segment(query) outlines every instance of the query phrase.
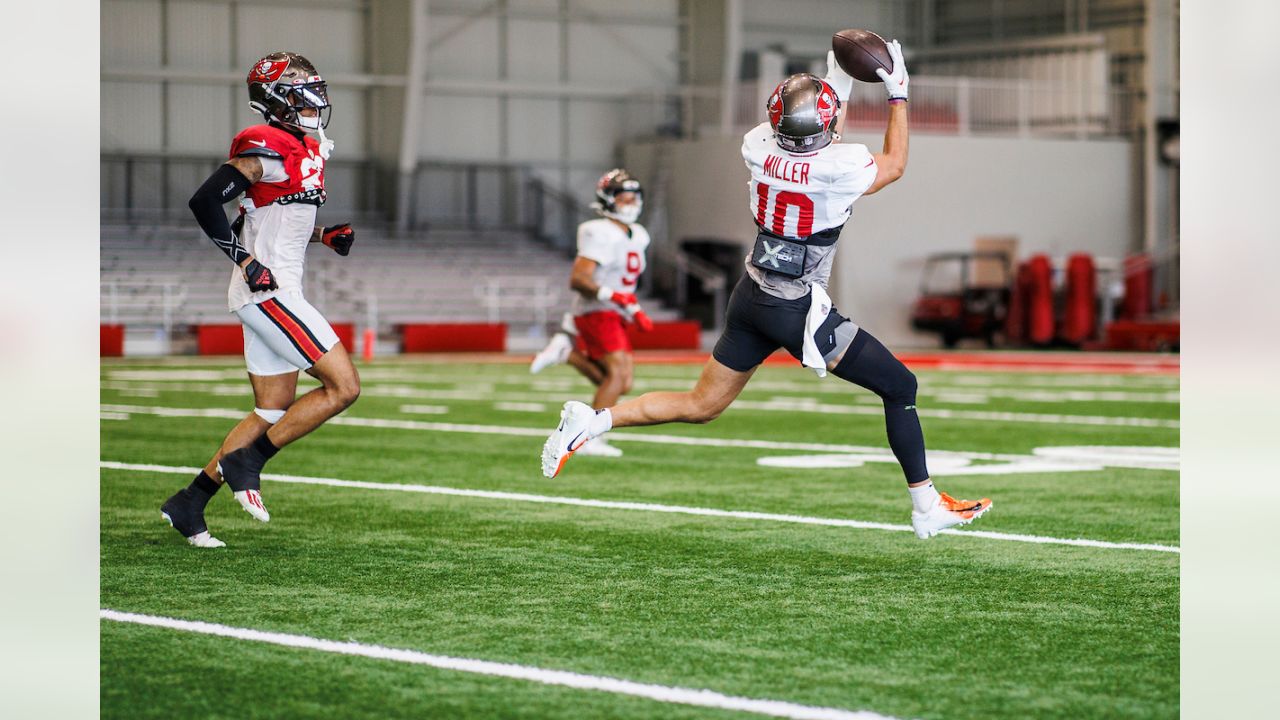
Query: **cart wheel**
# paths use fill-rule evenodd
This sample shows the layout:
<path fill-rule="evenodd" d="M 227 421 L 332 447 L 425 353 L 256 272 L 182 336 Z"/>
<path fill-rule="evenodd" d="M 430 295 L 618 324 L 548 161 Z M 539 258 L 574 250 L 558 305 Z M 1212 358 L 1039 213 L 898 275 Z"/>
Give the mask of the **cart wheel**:
<path fill-rule="evenodd" d="M 960 337 L 956 334 L 951 332 L 947 332 L 942 334 L 942 343 L 945 349 L 954 349 L 957 345 Z"/>

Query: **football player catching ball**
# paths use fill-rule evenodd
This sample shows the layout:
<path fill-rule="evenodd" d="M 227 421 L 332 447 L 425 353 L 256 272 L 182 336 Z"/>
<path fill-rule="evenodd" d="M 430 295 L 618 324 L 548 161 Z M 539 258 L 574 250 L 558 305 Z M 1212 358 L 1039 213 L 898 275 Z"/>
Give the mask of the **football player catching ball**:
<path fill-rule="evenodd" d="M 837 242 L 858 198 L 878 192 L 904 175 L 908 153 L 908 77 L 899 43 L 888 43 L 893 70 L 876 70 L 888 93 L 889 117 L 882 153 L 872 154 L 865 145 L 837 143 L 845 119 L 839 108 L 848 101 L 853 81 L 828 53 L 828 75 L 821 79 L 806 73 L 794 74 L 779 84 L 766 103 L 769 119 L 743 136 L 742 156 L 750 172 L 748 204 L 759 230 L 752 251 L 746 258 L 746 272 L 731 295 L 725 329 L 695 387 L 689 392 L 652 392 L 616 406 L 595 410 L 577 401 L 565 403 L 558 428 L 548 437 L 542 452 L 542 470 L 547 477 L 555 477 L 577 449 L 609 429 L 676 422 L 705 423 L 715 419 L 738 396 L 762 361 L 781 346 L 821 376 L 827 373 L 875 392 L 883 401 L 889 446 L 903 469 L 913 507 L 912 524 L 918 538 L 929 538 L 946 528 L 971 522 L 991 508 L 991 500 L 958 500 L 935 489 L 927 472 L 924 439 L 916 411 L 916 377 L 874 337 L 835 310 L 826 291 Z"/>

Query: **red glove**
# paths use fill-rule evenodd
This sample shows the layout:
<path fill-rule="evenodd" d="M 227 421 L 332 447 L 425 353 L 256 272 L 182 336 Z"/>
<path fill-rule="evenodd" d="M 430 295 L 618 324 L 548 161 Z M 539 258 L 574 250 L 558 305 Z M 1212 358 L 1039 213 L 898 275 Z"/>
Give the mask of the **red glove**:
<path fill-rule="evenodd" d="M 600 286 L 597 293 L 597 298 L 604 302 L 611 302 L 621 308 L 625 309 L 630 305 L 634 305 L 639 302 L 633 293 L 617 292 L 606 286 Z"/>
<path fill-rule="evenodd" d="M 354 231 L 348 222 L 334 226 L 324 227 L 322 233 L 322 243 L 344 257 L 348 255 L 355 238 Z"/>
<path fill-rule="evenodd" d="M 611 302 L 618 306 L 630 321 L 636 324 L 642 332 L 647 332 L 653 329 L 653 323 L 643 311 L 634 293 L 617 292 L 606 286 L 601 286 L 597 293 L 598 299 L 605 302 Z"/>
<path fill-rule="evenodd" d="M 652 330 L 654 326 L 652 321 L 642 309 L 637 305 L 632 306 L 634 310 L 631 315 L 633 321 L 642 332 L 648 332 Z"/>

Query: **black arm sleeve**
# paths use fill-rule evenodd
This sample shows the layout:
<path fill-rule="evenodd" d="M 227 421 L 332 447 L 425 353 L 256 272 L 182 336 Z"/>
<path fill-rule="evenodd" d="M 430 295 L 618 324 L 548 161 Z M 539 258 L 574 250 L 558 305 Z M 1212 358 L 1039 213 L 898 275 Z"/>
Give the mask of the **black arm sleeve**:
<path fill-rule="evenodd" d="M 237 197 L 250 187 L 251 183 L 237 168 L 223 163 L 204 183 L 189 200 L 189 207 L 203 230 L 224 253 L 238 265 L 250 256 L 239 241 L 226 217 L 223 207 L 225 203 Z"/>

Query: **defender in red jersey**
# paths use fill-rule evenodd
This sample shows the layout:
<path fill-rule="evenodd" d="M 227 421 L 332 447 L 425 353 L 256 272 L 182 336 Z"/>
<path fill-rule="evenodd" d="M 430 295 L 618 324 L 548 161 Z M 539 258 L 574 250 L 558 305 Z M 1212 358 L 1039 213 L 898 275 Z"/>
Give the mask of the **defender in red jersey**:
<path fill-rule="evenodd" d="M 307 246 L 318 241 L 345 257 L 354 243 L 354 231 L 347 223 L 326 227 L 316 225 L 317 211 L 326 200 L 324 170 L 334 144 L 323 135 L 330 107 L 325 82 L 307 59 L 293 52 L 276 52 L 255 63 L 247 79 L 251 106 L 267 123 L 246 128 L 233 139 L 228 160 L 194 194 L 189 204 L 201 227 L 234 263 L 228 289 L 228 308 L 243 324 L 246 363 L 256 408 L 230 431 L 212 458 L 190 485 L 169 498 L 161 508 L 164 518 L 195 546 L 220 547 L 225 544 L 208 534 L 203 509 L 223 483 L 231 486 L 234 498 L 255 518 L 266 523 L 270 517 L 260 495 L 260 477 L 263 466 L 279 449 L 305 435 L 353 403 L 359 395 L 359 375 L 328 321 L 303 297 L 303 271 Z M 321 380 L 322 386 L 296 399 L 297 380 L 300 369 Z M 228 223 L 222 205 L 243 194 L 236 222 Z"/>

